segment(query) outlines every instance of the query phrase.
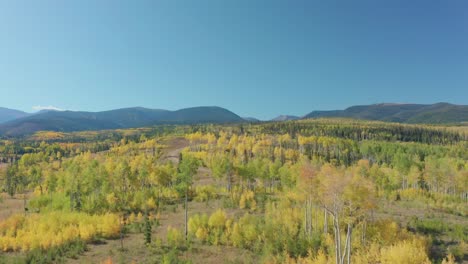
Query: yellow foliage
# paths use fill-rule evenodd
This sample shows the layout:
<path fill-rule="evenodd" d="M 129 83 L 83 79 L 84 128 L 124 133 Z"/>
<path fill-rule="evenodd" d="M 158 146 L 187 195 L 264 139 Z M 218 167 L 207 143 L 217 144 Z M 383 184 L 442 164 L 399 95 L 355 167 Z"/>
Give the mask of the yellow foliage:
<path fill-rule="evenodd" d="M 35 214 L 26 216 L 20 215 L 14 215 L 0 223 L 0 248 L 4 251 L 19 251 L 17 250 L 27 251 L 40 248 L 44 250 L 53 246 L 58 246 L 76 239 L 80 238 L 85 241 L 89 241 L 98 236 L 109 238 L 117 236 L 120 231 L 120 226 L 117 215 L 113 214 L 97 215 L 90 215 L 85 213 L 71 212 L 73 213 L 55 212 Z"/>
<path fill-rule="evenodd" d="M 204 227 L 199 227 L 195 234 L 197 238 L 198 239 L 202 241 L 206 241 L 208 237 L 208 233 L 207 229 L 203 228 Z"/>
<path fill-rule="evenodd" d="M 415 264 L 413 263 L 427 264 L 431 263 L 426 253 L 426 249 L 423 241 L 416 239 L 411 240 L 402 241 L 395 244 L 391 246 L 382 248 L 381 251 L 381 263 L 384 264 Z"/>
<path fill-rule="evenodd" d="M 128 222 L 131 223 L 135 222 L 136 221 L 136 217 L 135 213 L 132 212 L 128 217 Z"/>
<path fill-rule="evenodd" d="M 146 202 L 146 205 L 148 209 L 152 209 L 156 208 L 156 203 L 153 197 L 149 198 Z"/>
<path fill-rule="evenodd" d="M 241 194 L 239 202 L 239 208 L 242 209 L 251 209 L 253 212 L 256 208 L 256 206 L 255 195 L 253 191 L 252 191 L 249 190 L 245 191 Z"/>
<path fill-rule="evenodd" d="M 199 202 L 205 202 L 216 197 L 217 195 L 217 191 L 215 187 L 211 185 L 207 185 L 203 186 L 197 186 L 195 189 L 196 195 L 195 200 Z"/>
<path fill-rule="evenodd" d="M 167 230 L 167 241 L 169 246 L 174 247 L 178 247 L 182 245 L 184 241 L 184 238 L 181 231 L 177 229 L 170 226 L 169 226 Z"/>
<path fill-rule="evenodd" d="M 450 254 L 445 258 L 443 259 L 442 264 L 453 264 L 457 263 L 455 261 L 455 257 L 451 254 Z"/>
<path fill-rule="evenodd" d="M 227 218 L 226 214 L 223 210 L 219 209 L 217 211 L 210 216 L 208 223 L 209 226 L 213 228 L 217 228 L 221 229 L 225 227 L 225 225 Z"/>
<path fill-rule="evenodd" d="M 256 225 L 252 216 L 247 214 L 240 218 L 238 222 L 233 225 L 231 234 L 230 239 L 233 245 L 237 247 L 244 246 L 248 248 L 252 247 L 256 240 L 259 239 L 259 231 Z"/>
<path fill-rule="evenodd" d="M 231 241 L 233 245 L 233 246 L 240 247 L 242 246 L 243 239 L 242 236 L 242 231 L 240 228 L 238 223 L 235 223 L 233 227 L 233 229 L 231 235 Z"/>
<path fill-rule="evenodd" d="M 143 218 L 143 214 L 140 212 L 139 212 L 136 217 L 136 221 L 138 222 L 142 222 Z"/>
<path fill-rule="evenodd" d="M 324 250 L 319 250 L 319 251 L 315 257 L 310 261 L 307 262 L 309 264 L 325 264 L 332 263 L 332 262 L 323 251 Z M 301 263 L 305 263 L 306 262 L 301 262 Z"/>
<path fill-rule="evenodd" d="M 106 197 L 106 201 L 111 205 L 115 205 L 117 201 L 117 198 L 114 193 L 109 193 Z"/>
<path fill-rule="evenodd" d="M 372 243 L 367 247 L 362 249 L 362 251 L 357 252 L 353 254 L 352 255 L 352 263 L 360 264 L 377 263 L 379 262 L 380 258 L 380 245 L 376 244 L 377 243 Z"/>

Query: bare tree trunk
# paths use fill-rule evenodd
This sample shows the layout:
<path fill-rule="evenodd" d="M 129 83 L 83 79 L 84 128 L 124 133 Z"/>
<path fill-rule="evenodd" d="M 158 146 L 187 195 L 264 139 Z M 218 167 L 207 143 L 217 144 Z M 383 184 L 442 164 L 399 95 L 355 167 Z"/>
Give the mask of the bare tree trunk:
<path fill-rule="evenodd" d="M 188 194 L 188 190 L 186 188 L 185 197 L 185 221 L 184 219 L 185 225 L 185 240 L 187 240 L 188 234 L 188 196 L 187 198 Z"/>
<path fill-rule="evenodd" d="M 348 224 L 347 227 L 347 233 L 345 242 L 345 246 L 343 250 L 343 253 L 341 257 L 341 262 L 339 263 L 343 264 L 344 262 L 345 257 L 347 256 L 347 263 L 349 264 L 350 262 L 350 256 L 351 250 L 350 252 L 351 244 L 351 224 Z"/>
<path fill-rule="evenodd" d="M 26 193 L 24 190 L 23 195 L 23 202 L 24 212 L 25 216 L 27 212 L 27 205 L 26 207 L 27 203 Z"/>
<path fill-rule="evenodd" d="M 366 233 L 367 225 L 365 220 L 363 223 L 362 239 L 362 244 L 365 244 L 366 240 Z"/>
<path fill-rule="evenodd" d="M 307 222 L 307 200 L 305 201 L 304 210 L 304 230 L 306 237 L 308 233 Z"/>
<path fill-rule="evenodd" d="M 124 226 L 123 228 L 124 224 L 123 222 L 124 218 L 124 216 L 123 214 L 120 220 L 120 227 L 121 225 L 120 234 L 121 249 L 122 251 L 124 250 L 124 246 L 123 242 L 124 238 L 123 230 Z"/>
<path fill-rule="evenodd" d="M 310 204 L 310 200 L 308 197 L 305 202 L 305 223 L 304 227 L 305 229 L 305 233 L 308 239 L 310 237 L 311 231 L 311 219 Z"/>
<path fill-rule="evenodd" d="M 307 214 L 308 220 L 308 234 L 309 238 L 310 238 L 312 231 L 312 210 L 311 199 L 309 195 L 308 200 L 308 204 L 307 208 L 308 216 Z"/>
<path fill-rule="evenodd" d="M 347 264 L 350 264 L 351 262 L 351 249 L 352 243 L 351 245 L 352 233 L 352 227 L 349 223 L 348 225 L 348 247 L 347 260 Z"/>
<path fill-rule="evenodd" d="M 339 225 L 339 218 L 336 212 L 335 212 L 333 216 L 334 220 L 334 225 L 335 243 L 335 250 L 336 264 L 341 264 L 341 235 Z"/>
<path fill-rule="evenodd" d="M 324 234 L 328 233 L 328 213 L 325 209 L 324 212 Z"/>
<path fill-rule="evenodd" d="M 314 206 L 315 224 L 315 228 L 316 232 L 319 232 L 319 214 L 320 210 L 318 206 Z"/>
<path fill-rule="evenodd" d="M 340 264 L 343 264 L 344 262 L 344 260 L 346 256 L 348 245 L 348 237 L 349 233 L 347 231 L 347 235 L 345 240 L 345 244 L 343 249 L 343 253 L 341 255 Z"/>
<path fill-rule="evenodd" d="M 335 219 L 333 222 L 334 222 L 334 234 L 335 250 L 335 256 L 336 264 L 339 264 L 340 257 L 339 254 L 341 253 L 339 253 L 337 237 L 337 235 L 338 237 L 335 223 Z"/>
<path fill-rule="evenodd" d="M 339 222 L 339 217 L 337 216 L 336 224 L 337 232 L 337 237 L 338 247 L 339 257 L 341 257 L 341 251 L 342 247 L 341 242 L 341 232 Z M 341 261 L 340 264 L 342 264 Z"/>

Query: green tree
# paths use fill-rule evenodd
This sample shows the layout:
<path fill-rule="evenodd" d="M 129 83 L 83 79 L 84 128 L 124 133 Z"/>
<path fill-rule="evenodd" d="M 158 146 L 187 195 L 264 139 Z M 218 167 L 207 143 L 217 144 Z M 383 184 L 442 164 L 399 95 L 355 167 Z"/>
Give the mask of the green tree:
<path fill-rule="evenodd" d="M 184 195 L 184 203 L 185 215 L 184 219 L 185 225 L 185 237 L 187 240 L 188 230 L 188 194 L 189 190 L 192 185 L 193 181 L 193 177 L 196 173 L 200 164 L 199 160 L 194 157 L 190 155 L 182 155 L 181 153 L 179 161 L 177 180 L 177 184 L 176 188 L 181 195 Z"/>
<path fill-rule="evenodd" d="M 220 155 L 214 155 L 210 163 L 210 168 L 212 172 L 215 177 L 220 179 L 226 177 L 226 182 L 227 182 L 226 186 L 229 192 L 231 191 L 232 185 L 232 177 L 233 165 L 228 155 L 224 154 Z"/>

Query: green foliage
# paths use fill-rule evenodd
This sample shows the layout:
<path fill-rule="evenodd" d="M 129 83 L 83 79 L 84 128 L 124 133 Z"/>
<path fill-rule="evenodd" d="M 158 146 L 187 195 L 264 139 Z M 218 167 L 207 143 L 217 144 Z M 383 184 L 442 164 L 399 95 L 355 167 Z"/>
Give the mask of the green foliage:
<path fill-rule="evenodd" d="M 193 263 L 189 260 L 181 260 L 178 256 L 178 252 L 176 249 L 172 249 L 167 253 L 163 255 L 162 262 L 160 263 L 167 264 L 186 264 Z"/>
<path fill-rule="evenodd" d="M 145 214 L 144 220 L 145 226 L 144 234 L 145 240 L 145 244 L 150 244 L 152 240 L 151 236 L 152 226 L 150 221 L 149 218 L 148 214 Z"/>
<path fill-rule="evenodd" d="M 210 185 L 206 185 L 204 186 L 196 186 L 195 189 L 196 196 L 195 197 L 195 201 L 202 202 L 207 202 L 214 199 L 218 198 L 218 189 L 214 186 Z"/>
<path fill-rule="evenodd" d="M 180 248 L 184 246 L 185 245 L 185 241 L 184 236 L 183 236 L 181 231 L 177 229 L 170 226 L 169 226 L 167 230 L 167 241 L 168 245 L 172 248 Z"/>
<path fill-rule="evenodd" d="M 59 133 L 40 132 L 24 141 L 0 141 L 0 158 L 13 161 L 3 173 L 3 189 L 13 195 L 27 193 L 29 213 L 24 216 L 15 216 L 0 222 L 0 244 L 5 251 L 25 251 L 33 262 L 61 262 L 63 258 L 80 255 L 80 247 L 70 247 L 70 255 L 54 253 L 55 248 L 73 243 L 78 236 L 83 243 L 106 237 L 118 237 L 121 230 L 142 233 L 148 250 L 158 251 L 153 261 L 178 264 L 183 249 L 195 256 L 200 248 L 210 250 L 214 247 L 231 248 L 253 254 L 268 263 L 333 263 L 337 254 L 346 261 L 349 253 L 353 263 L 428 262 L 428 251 L 432 259 L 438 261 L 450 253 L 459 261 L 466 250 L 466 225 L 442 221 L 427 216 L 410 220 L 406 229 L 406 221 L 396 223 L 384 219 L 385 208 L 374 215 L 376 206 L 381 204 L 399 207 L 409 204 L 424 205 L 428 210 L 444 214 L 466 216 L 468 155 L 466 129 L 343 120 L 304 121 L 242 125 L 214 125 L 170 126 L 101 132 Z M 181 216 L 176 212 L 182 203 L 192 210 L 204 206 L 202 212 L 190 211 L 188 223 L 188 241 L 181 229 L 167 228 L 166 243 L 152 241 L 152 227 L 170 215 Z M 173 141 L 184 145 L 178 165 L 165 149 Z M 433 251 L 444 246 L 440 253 Z M 55 237 L 48 240 L 42 237 Z"/>
<path fill-rule="evenodd" d="M 193 181 L 193 177 L 196 173 L 200 165 L 200 161 L 198 159 L 191 155 L 184 155 L 183 157 L 181 153 L 180 163 L 179 161 L 178 170 L 177 183 L 177 187 L 180 192 L 186 192 L 187 189 L 191 186 Z"/>
<path fill-rule="evenodd" d="M 468 242 L 468 226 L 459 224 L 450 224 L 450 225 L 443 221 L 438 219 L 420 219 L 414 216 L 408 224 L 408 227 L 418 232 L 429 235 L 436 235 L 445 234 L 452 238 L 457 240 L 462 241 Z"/>
<path fill-rule="evenodd" d="M 13 257 L 8 259 L 3 259 L 0 256 L 0 263 L 11 264 L 9 263 L 28 264 L 41 264 L 58 263 L 62 263 L 66 261 L 66 258 L 76 259 L 87 250 L 86 243 L 78 239 L 77 239 L 66 244 L 54 247 L 47 249 L 35 249 L 29 252 L 24 256 Z"/>

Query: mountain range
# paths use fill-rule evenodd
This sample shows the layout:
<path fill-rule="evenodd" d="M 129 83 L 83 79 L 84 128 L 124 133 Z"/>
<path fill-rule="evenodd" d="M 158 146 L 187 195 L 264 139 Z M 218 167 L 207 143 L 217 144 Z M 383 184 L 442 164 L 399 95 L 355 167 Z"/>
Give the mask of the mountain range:
<path fill-rule="evenodd" d="M 22 111 L 11 109 L 0 107 L 0 124 L 8 121 L 24 117 L 25 117 L 31 114 Z"/>
<path fill-rule="evenodd" d="M 343 110 L 321 111 L 314 111 L 304 116 L 303 118 L 314 118 L 337 117 L 372 120 L 376 120 L 389 122 L 410 123 L 429 123 L 434 124 L 468 122 L 468 105 L 457 105 L 446 103 L 439 103 L 426 105 L 424 104 L 403 104 L 387 103 L 385 104 L 380 104 L 353 106 Z"/>
<path fill-rule="evenodd" d="M 205 107 L 199 107 L 187 108 L 174 111 L 137 107 L 98 112 L 68 111 L 50 111 L 33 114 L 17 119 L 9 121 L 0 125 L 0 135 L 15 136 L 31 134 L 38 131 L 57 131 L 66 132 L 92 130 L 97 130 L 141 127 L 162 124 L 184 124 L 207 123 L 237 123 L 244 122 L 245 120 L 228 110 L 218 107 Z"/>
<path fill-rule="evenodd" d="M 0 108 L 0 135 L 7 136 L 18 136 L 31 134 L 35 132 L 44 130 L 65 132 L 140 127 L 164 124 L 226 123 L 262 122 L 254 118 L 244 118 L 224 108 L 213 106 L 200 106 L 173 111 L 158 109 L 150 109 L 141 107 L 127 108 L 98 112 L 72 111 L 42 111 L 32 114 L 12 109 Z M 286 115 L 281 115 L 271 120 L 277 122 L 300 119 L 315 118 L 330 118 L 337 117 L 407 123 L 431 123 L 435 124 L 468 122 L 468 105 L 455 105 L 447 103 L 439 103 L 427 105 L 421 104 L 401 104 L 387 103 L 369 105 L 353 106 L 343 110 L 321 111 L 314 111 L 302 117 Z"/>

